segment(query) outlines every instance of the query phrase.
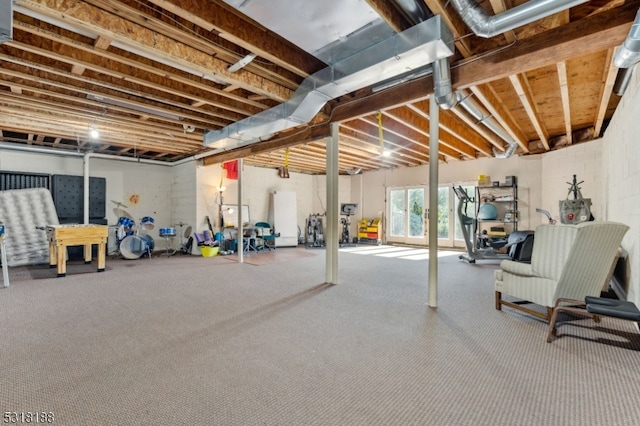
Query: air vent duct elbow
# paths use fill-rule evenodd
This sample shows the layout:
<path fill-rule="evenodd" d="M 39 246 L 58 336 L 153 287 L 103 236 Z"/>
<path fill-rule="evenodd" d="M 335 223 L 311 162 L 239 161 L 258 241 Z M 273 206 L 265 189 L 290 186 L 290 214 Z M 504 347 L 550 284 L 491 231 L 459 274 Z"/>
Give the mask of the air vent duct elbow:
<path fill-rule="evenodd" d="M 586 2 L 589 0 L 532 0 L 493 16 L 489 16 L 481 6 L 475 0 L 451 0 L 452 4 L 459 14 L 462 19 L 477 36 L 488 38 L 495 36 L 575 6 Z"/>
<path fill-rule="evenodd" d="M 640 10 L 639 10 L 627 36 L 621 47 L 617 50 L 614 56 L 614 64 L 620 68 L 629 68 L 639 61 L 640 61 Z"/>
<path fill-rule="evenodd" d="M 456 106 L 458 101 L 456 96 L 453 92 L 452 87 L 450 69 L 450 63 L 448 58 L 444 58 L 438 60 L 433 63 L 434 94 L 436 102 L 440 107 L 446 110 L 450 109 Z"/>
<path fill-rule="evenodd" d="M 510 142 L 506 150 L 502 153 L 496 150 L 495 148 L 493 149 L 494 157 L 500 159 L 509 158 L 514 154 L 517 147 L 517 144 L 514 142 Z"/>

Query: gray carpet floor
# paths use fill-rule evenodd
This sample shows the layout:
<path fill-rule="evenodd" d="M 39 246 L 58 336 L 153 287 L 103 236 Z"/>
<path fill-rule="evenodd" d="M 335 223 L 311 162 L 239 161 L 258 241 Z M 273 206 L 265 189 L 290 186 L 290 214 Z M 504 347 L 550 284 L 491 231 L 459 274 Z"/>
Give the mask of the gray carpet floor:
<path fill-rule="evenodd" d="M 510 309 L 494 310 L 493 278 L 497 262 L 467 264 L 453 255 L 439 258 L 438 308 L 428 308 L 428 261 L 341 251 L 339 257 L 339 285 L 324 285 L 325 252 L 321 249 L 282 248 L 283 259 L 260 265 L 240 264 L 224 257 L 175 256 L 133 260 L 108 259 L 105 273 L 95 273 L 95 266 L 69 262 L 66 278 L 55 278 L 55 270 L 44 266 L 11 268 L 11 287 L 0 290 L 0 408 L 4 413 L 50 412 L 59 425 L 631 425 L 640 422 L 640 340 L 633 323 L 606 318 L 600 323 L 567 317 L 559 325 L 560 338 L 546 344 L 546 323 Z M 296 249 L 306 252 L 304 256 L 291 256 Z"/>

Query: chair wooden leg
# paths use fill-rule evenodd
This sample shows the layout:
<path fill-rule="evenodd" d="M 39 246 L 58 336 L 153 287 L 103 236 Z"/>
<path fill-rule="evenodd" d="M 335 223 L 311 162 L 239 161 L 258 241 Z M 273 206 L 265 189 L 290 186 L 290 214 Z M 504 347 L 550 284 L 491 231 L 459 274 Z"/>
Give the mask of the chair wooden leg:
<path fill-rule="evenodd" d="M 554 308 L 547 307 L 547 311 L 552 310 L 552 314 L 549 323 L 547 338 L 548 343 L 552 341 L 553 337 L 556 333 L 555 328 L 558 313 L 562 311 L 571 313 L 577 315 L 589 317 L 593 317 L 594 316 L 587 312 L 584 306 L 584 302 L 577 300 L 562 298 L 556 300 Z M 563 303 L 570 304 L 566 306 L 562 306 Z M 575 307 L 576 304 L 580 307 Z"/>
<path fill-rule="evenodd" d="M 501 292 L 495 291 L 495 309 L 497 310 L 501 310 L 501 305 L 502 307 L 501 300 Z"/>
<path fill-rule="evenodd" d="M 559 309 L 557 307 L 558 303 L 556 303 L 556 307 L 555 309 L 551 308 L 553 312 L 550 319 L 549 324 L 547 336 L 547 341 L 549 344 L 552 340 L 555 333 L 555 326 Z"/>

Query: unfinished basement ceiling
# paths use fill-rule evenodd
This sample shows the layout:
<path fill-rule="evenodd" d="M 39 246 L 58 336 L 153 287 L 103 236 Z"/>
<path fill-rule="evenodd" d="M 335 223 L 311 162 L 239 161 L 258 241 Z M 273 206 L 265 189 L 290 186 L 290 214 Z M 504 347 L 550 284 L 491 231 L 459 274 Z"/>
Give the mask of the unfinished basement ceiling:
<path fill-rule="evenodd" d="M 220 153 L 203 145 L 204 135 L 287 102 L 305 79 L 363 47 L 352 40 L 380 41 L 417 23 L 406 9 L 410 1 L 357 0 L 313 2 L 286 1 L 266 2 L 254 0 L 195 0 L 187 3 L 176 0 L 17 0 L 13 2 L 13 39 L 0 45 L 0 146 L 66 152 L 90 152 L 171 163 L 196 156 L 208 165 L 243 157 L 246 164 L 275 168 L 283 165 L 287 149 L 289 170 L 315 174 L 325 172 L 325 140 L 332 122 L 340 123 L 339 171 L 357 168 L 364 170 L 422 165 L 434 160 L 453 162 L 493 156 L 508 149 L 507 141 L 491 132 L 461 107 L 440 111 L 440 152 L 429 153 L 429 95 L 434 92 L 431 73 L 418 73 L 394 85 L 374 84 L 329 101 L 309 123 L 271 135 L 267 140 Z M 561 148 L 601 137 L 621 98 L 611 92 L 619 69 L 612 62 L 614 51 L 627 37 L 640 1 L 593 0 L 488 39 L 475 36 L 447 1 L 421 0 L 420 6 L 441 17 L 454 35 L 456 51 L 450 61 L 452 89 L 475 102 L 485 118 L 491 116 L 517 144 L 516 155 L 527 155 Z M 491 16 L 527 2 L 517 0 L 505 3 L 485 0 L 478 3 Z M 385 149 L 393 153 L 390 157 L 381 156 L 380 125 Z M 98 140 L 88 136 L 92 127 L 101 131 Z M 368 37 L 349 37 L 369 30 Z"/>

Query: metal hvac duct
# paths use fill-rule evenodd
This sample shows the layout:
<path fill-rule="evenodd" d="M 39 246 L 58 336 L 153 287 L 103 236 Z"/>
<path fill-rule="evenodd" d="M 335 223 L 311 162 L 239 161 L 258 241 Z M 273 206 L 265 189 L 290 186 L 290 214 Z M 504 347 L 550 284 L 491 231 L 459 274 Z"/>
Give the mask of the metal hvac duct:
<path fill-rule="evenodd" d="M 398 34 L 392 36 L 381 42 L 366 48 L 306 78 L 289 101 L 275 107 L 239 121 L 219 130 L 207 132 L 204 137 L 203 145 L 219 149 L 230 149 L 250 144 L 279 132 L 308 122 L 320 111 L 327 101 L 388 79 L 392 78 L 440 59 L 452 56 L 454 52 L 453 35 L 438 15 Z"/>
<path fill-rule="evenodd" d="M 481 6 L 475 0 L 451 0 L 451 3 L 459 14 L 462 19 L 477 36 L 488 38 L 498 35 L 534 21 L 551 15 L 586 2 L 589 0 L 533 0 L 512 8 L 496 15 L 489 16 Z"/>
<path fill-rule="evenodd" d="M 468 113 L 480 123 L 502 139 L 507 142 L 508 146 L 504 153 L 499 153 L 494 147 L 493 152 L 496 158 L 508 158 L 514 154 L 517 144 L 495 120 L 492 116 L 485 116 L 471 98 L 470 96 L 465 97 L 458 91 L 456 95 L 457 104 L 461 106 Z"/>
<path fill-rule="evenodd" d="M 635 19 L 630 29 L 630 32 L 620 48 L 616 52 L 614 56 L 614 64 L 620 68 L 629 68 L 639 61 L 640 61 L 640 9 L 636 15 Z"/>
<path fill-rule="evenodd" d="M 13 1 L 9 0 L 10 1 L 2 1 L 0 4 L 0 44 L 9 41 L 13 40 Z"/>
<path fill-rule="evenodd" d="M 616 95 L 621 96 L 623 95 L 631 79 L 633 71 L 633 65 L 640 61 L 640 10 L 639 10 L 631 27 L 627 37 L 620 48 L 615 53 L 613 62 L 619 69 L 615 84 L 613 90 Z"/>
<path fill-rule="evenodd" d="M 451 0 L 451 3 L 466 24 L 477 36 L 489 38 L 569 8 L 585 2 L 588 0 L 533 0 L 493 16 L 489 16 L 481 6 L 473 0 Z M 492 117 L 484 117 L 478 107 L 468 98 L 464 98 L 460 93 L 452 94 L 449 61 L 442 58 L 433 65 L 434 77 L 434 93 L 437 103 L 444 109 L 454 108 L 458 103 L 471 115 L 497 135 L 509 144 L 504 153 L 500 153 L 493 149 L 494 156 L 498 158 L 508 158 L 516 151 L 517 144 Z"/>
<path fill-rule="evenodd" d="M 469 97 L 465 97 L 459 92 L 453 93 L 451 81 L 449 60 L 446 58 L 435 61 L 433 65 L 434 94 L 436 102 L 441 108 L 446 109 L 454 108 L 459 105 L 478 122 L 482 124 L 508 144 L 507 149 L 502 153 L 493 148 L 494 157 L 499 158 L 508 158 L 512 156 L 517 147 L 517 143 L 495 120 L 492 116 L 484 116 L 482 112 L 475 102 Z"/>

